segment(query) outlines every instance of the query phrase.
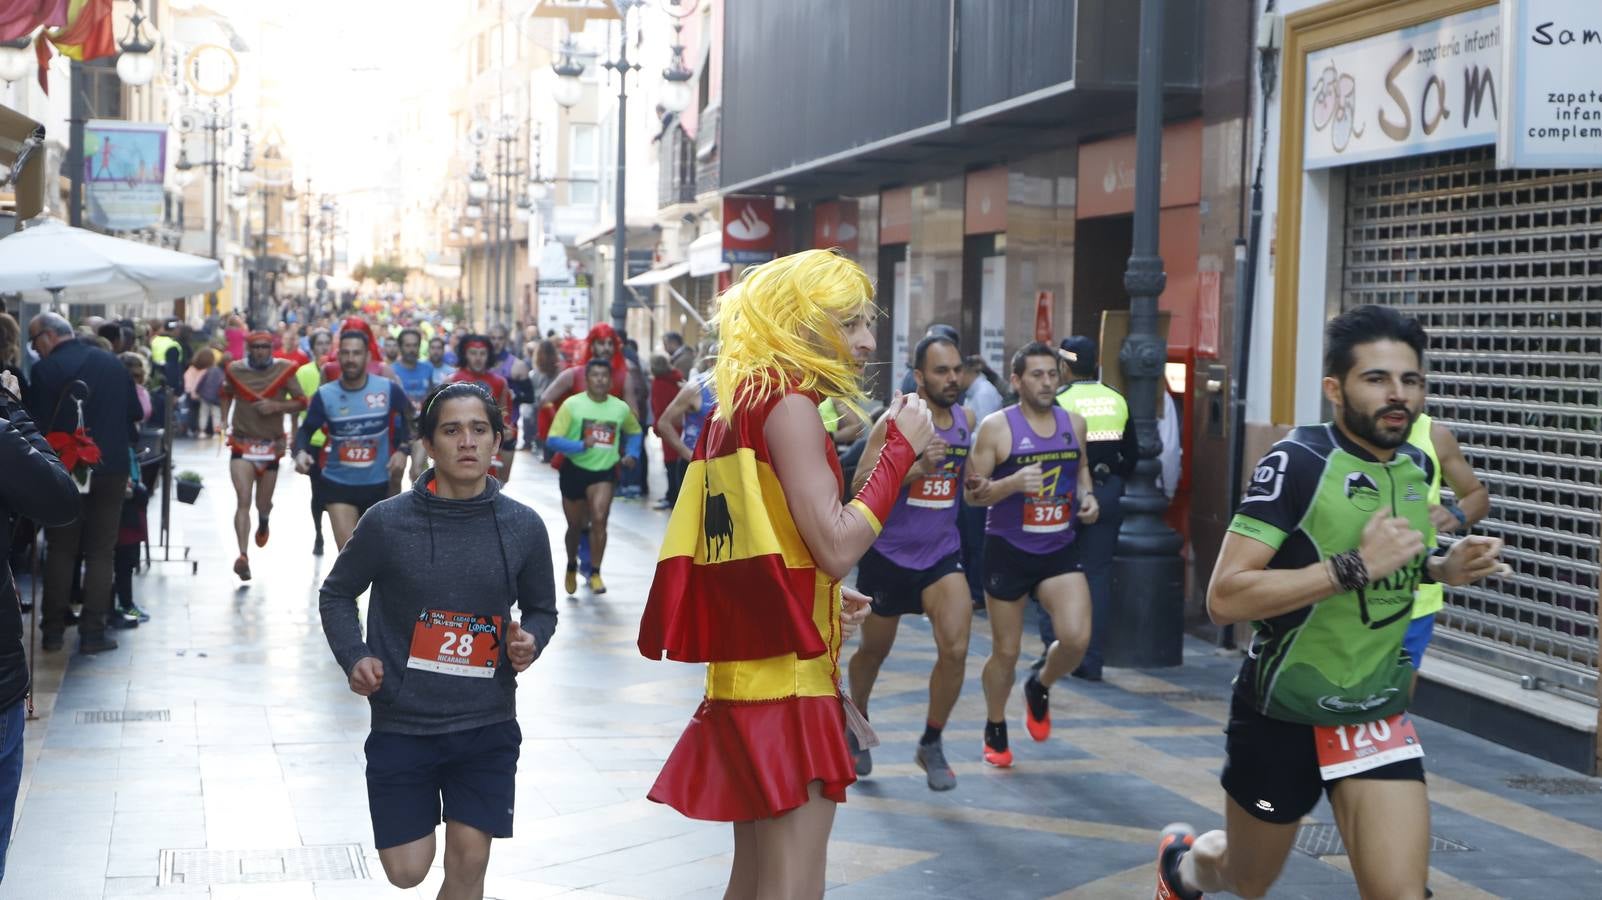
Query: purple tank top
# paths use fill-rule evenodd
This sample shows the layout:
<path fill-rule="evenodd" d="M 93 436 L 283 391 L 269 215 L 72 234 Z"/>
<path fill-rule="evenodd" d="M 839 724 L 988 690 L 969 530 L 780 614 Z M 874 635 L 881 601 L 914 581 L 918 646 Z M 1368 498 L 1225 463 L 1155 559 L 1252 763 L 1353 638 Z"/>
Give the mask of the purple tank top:
<path fill-rule="evenodd" d="M 1044 478 L 1042 495 L 1037 497 L 1014 494 L 987 510 L 986 533 L 1002 538 L 1019 550 L 1029 553 L 1051 553 L 1074 541 L 1077 516 L 1077 486 L 1081 455 L 1068 411 L 1053 405 L 1057 434 L 1051 437 L 1043 437 L 1034 432 L 1017 404 L 1003 410 L 1013 438 L 1009 455 L 995 469 L 992 479 L 1004 478 L 1033 463 L 1041 464 Z"/>
<path fill-rule="evenodd" d="M 935 432 L 948 446 L 943 464 L 939 470 L 912 483 L 902 490 L 880 535 L 873 545 L 875 550 L 897 565 L 910 570 L 928 569 L 940 560 L 960 549 L 960 535 L 957 522 L 962 473 L 972 440 L 965 411 L 961 406 L 952 406 L 952 426 L 944 429 L 936 427 Z"/>

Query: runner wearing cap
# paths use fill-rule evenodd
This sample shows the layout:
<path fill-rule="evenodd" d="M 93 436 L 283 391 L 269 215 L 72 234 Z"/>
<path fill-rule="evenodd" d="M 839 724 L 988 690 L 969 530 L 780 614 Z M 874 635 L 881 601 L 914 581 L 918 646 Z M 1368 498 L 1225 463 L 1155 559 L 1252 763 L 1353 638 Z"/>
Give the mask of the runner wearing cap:
<path fill-rule="evenodd" d="M 283 417 L 306 408 L 307 398 L 295 377 L 296 365 L 291 361 L 273 357 L 273 337 L 268 331 L 254 331 L 246 337 L 246 358 L 229 363 L 220 391 L 221 417 L 225 424 L 230 456 L 230 475 L 236 494 L 234 525 L 239 554 L 232 568 L 243 582 L 252 578 L 248 557 L 252 499 L 259 515 L 254 538 L 256 546 L 264 548 L 270 536 L 269 517 L 281 459 L 288 445 Z"/>

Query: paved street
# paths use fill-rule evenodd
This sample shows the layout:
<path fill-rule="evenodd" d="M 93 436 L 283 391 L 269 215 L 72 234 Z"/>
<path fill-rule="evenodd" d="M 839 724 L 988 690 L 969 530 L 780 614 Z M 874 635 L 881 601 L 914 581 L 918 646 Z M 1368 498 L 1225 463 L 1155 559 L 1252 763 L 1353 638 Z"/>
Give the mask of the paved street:
<path fill-rule="evenodd" d="M 200 568 L 160 563 L 136 582 L 137 597 L 155 617 L 102 657 L 39 656 L 38 720 L 30 723 L 17 830 L 0 900 L 120 897 L 320 898 L 434 897 L 440 872 L 414 892 L 388 887 L 374 853 L 362 777 L 367 703 L 349 692 L 320 632 L 315 590 L 334 557 L 312 557 L 305 480 L 285 472 L 268 547 L 252 554 L 256 579 L 242 588 L 231 573 L 231 489 L 215 444 L 179 446 L 178 467 L 201 470 L 207 486 L 196 506 L 176 506 L 174 543 L 190 545 Z M 1220 823 L 1223 702 L 1236 661 L 1192 641 L 1182 669 L 1147 672 L 1110 669 L 1104 684 L 1065 681 L 1055 697 L 1058 732 L 1045 746 L 1027 741 L 1013 700 L 1017 769 L 988 772 L 979 761 L 980 665 L 989 647 L 984 622 L 978 619 L 965 692 L 946 734 L 960 787 L 934 795 L 910 759 L 921 727 L 932 647 L 925 624 L 908 622 L 875 692 L 872 715 L 884 740 L 873 776 L 854 788 L 836 823 L 830 855 L 830 894 L 841 897 L 1149 897 L 1155 832 L 1174 818 L 1206 828 Z M 720 897 L 732 847 L 728 826 L 688 821 L 642 796 L 701 694 L 700 667 L 644 661 L 634 648 L 635 630 L 665 517 L 639 502 L 619 502 L 614 515 L 606 597 L 560 601 L 562 618 L 550 651 L 521 678 L 520 715 L 525 741 L 519 769 L 516 838 L 495 842 L 487 890 L 491 897 Z M 1596 898 L 1602 881 L 1602 783 L 1424 721 L 1436 842 L 1431 880 L 1437 898 Z M 1330 840 L 1330 810 L 1318 808 L 1273 897 L 1355 898 L 1346 858 Z M 561 528 L 554 473 L 523 456 L 509 491 L 538 510 L 556 535 Z"/>

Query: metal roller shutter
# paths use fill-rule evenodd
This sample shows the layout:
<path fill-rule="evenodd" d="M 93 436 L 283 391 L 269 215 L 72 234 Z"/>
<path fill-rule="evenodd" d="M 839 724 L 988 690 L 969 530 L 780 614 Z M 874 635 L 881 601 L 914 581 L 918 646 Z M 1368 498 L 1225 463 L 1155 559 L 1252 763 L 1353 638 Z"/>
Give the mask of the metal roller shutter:
<path fill-rule="evenodd" d="M 1468 589 L 1447 589 L 1446 608 L 1437 625 L 1436 648 L 1533 684 L 1595 705 L 1598 655 L 1599 536 L 1602 531 L 1602 232 L 1602 171 L 1496 170 L 1491 147 L 1360 165 L 1347 170 L 1342 308 L 1371 303 L 1403 307 L 1429 329 L 1430 414 L 1451 427 L 1492 498 L 1491 513 L 1478 530 L 1504 539 L 1515 575 Z"/>

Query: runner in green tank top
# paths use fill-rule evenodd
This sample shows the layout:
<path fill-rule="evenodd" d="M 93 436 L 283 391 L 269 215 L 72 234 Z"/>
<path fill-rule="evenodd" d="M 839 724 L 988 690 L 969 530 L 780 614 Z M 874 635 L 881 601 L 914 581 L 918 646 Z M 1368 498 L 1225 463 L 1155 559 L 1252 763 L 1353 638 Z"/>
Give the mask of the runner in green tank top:
<path fill-rule="evenodd" d="M 1257 898 L 1268 893 L 1295 841 L 1301 818 L 1328 792 L 1362 897 L 1423 900 L 1428 872 L 1429 812 L 1419 740 L 1405 712 L 1412 669 L 1401 645 L 1421 579 L 1463 585 L 1499 572 L 1500 540 L 1465 537 L 1444 553 L 1427 549 L 1426 536 L 1433 540 L 1428 492 L 1435 465 L 1406 439 L 1425 402 L 1423 357 L 1427 339 L 1419 323 L 1385 307 L 1365 306 L 1338 316 L 1327 325 L 1323 393 L 1334 411 L 1333 422 L 1295 429 L 1260 461 L 1219 555 L 1208 591 L 1209 614 L 1220 625 L 1251 621 L 1255 635 L 1239 676 L 1226 730 L 1225 827 L 1197 837 L 1189 825 L 1170 825 L 1160 841 L 1156 897 L 1187 900 L 1220 891 Z"/>
<path fill-rule="evenodd" d="M 1466 459 L 1454 435 L 1426 414 L 1419 414 L 1408 437 L 1409 444 L 1422 450 L 1435 466 L 1429 492 L 1430 518 L 1436 534 L 1466 532 L 1489 512 L 1489 495 Z M 1444 607 L 1444 588 L 1439 584 L 1420 584 L 1416 594 L 1412 621 L 1404 637 L 1404 648 L 1414 668 L 1413 686 L 1416 690 L 1417 672 L 1434 631 L 1435 615 Z M 1442 505 L 1442 478 L 1456 496 L 1456 505 Z"/>

